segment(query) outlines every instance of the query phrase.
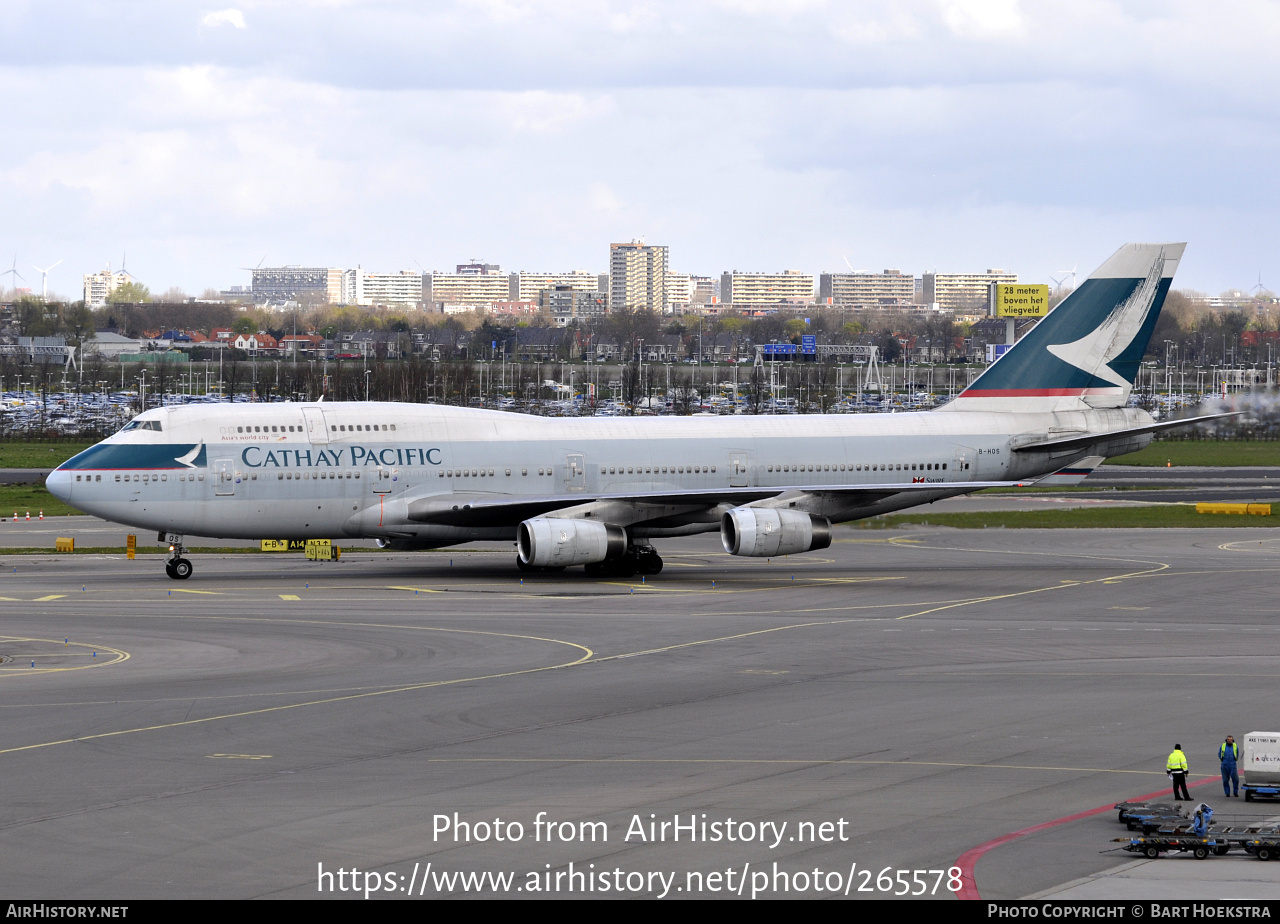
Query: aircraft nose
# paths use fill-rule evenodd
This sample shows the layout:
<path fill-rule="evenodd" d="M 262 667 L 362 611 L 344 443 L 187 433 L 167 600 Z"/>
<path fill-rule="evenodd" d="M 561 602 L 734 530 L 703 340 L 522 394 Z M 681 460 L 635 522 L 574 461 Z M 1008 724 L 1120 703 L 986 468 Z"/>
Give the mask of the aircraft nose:
<path fill-rule="evenodd" d="M 68 471 L 59 468 L 51 473 L 46 480 L 46 488 L 55 497 L 70 504 L 72 492 L 73 475 Z"/>

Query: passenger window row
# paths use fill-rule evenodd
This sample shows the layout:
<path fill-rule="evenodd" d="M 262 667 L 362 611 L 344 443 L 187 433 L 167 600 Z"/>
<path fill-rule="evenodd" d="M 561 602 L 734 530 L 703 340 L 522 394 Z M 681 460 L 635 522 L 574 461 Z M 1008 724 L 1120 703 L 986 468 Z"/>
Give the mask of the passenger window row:
<path fill-rule="evenodd" d="M 303 480 L 354 479 L 359 480 L 362 474 L 358 471 L 336 472 L 311 472 L 277 472 L 277 480 Z M 252 473 L 249 477 L 253 480 L 257 480 L 257 473 Z M 266 473 L 262 477 L 267 480 Z"/>
<path fill-rule="evenodd" d="M 621 466 L 600 466 L 600 475 L 629 474 L 696 474 L 717 473 L 717 466 L 703 466 L 665 466 L 661 467 L 655 466 L 649 467 L 631 466 L 627 467 Z"/>
<path fill-rule="evenodd" d="M 870 464 L 806 465 L 802 464 L 788 465 L 767 465 L 767 472 L 794 472 L 871 471 L 938 471 L 947 470 L 948 463 L 886 463 L 884 464 Z"/>
<path fill-rule="evenodd" d="M 303 433 L 306 429 L 300 424 L 288 425 L 236 426 L 236 433 Z M 343 432 L 396 431 L 396 424 L 366 425 L 336 425 L 331 425 L 332 432 Z"/>
<path fill-rule="evenodd" d="M 437 472 L 439 478 L 451 477 L 496 477 L 494 469 L 450 469 Z M 550 476 L 554 471 L 550 468 L 537 470 L 537 476 Z M 529 476 L 529 469 L 521 469 L 521 476 Z M 505 469 L 505 475 L 509 477 L 513 474 L 511 469 Z"/>

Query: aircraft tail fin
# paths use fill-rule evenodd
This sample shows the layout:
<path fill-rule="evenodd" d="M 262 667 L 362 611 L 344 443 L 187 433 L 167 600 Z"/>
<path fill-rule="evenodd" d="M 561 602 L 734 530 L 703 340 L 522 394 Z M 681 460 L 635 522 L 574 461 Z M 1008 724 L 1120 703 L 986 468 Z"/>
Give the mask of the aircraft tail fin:
<path fill-rule="evenodd" d="M 1125 244 L 1053 310 L 961 393 L 952 406 L 958 410 L 1042 411 L 1076 410 L 1092 407 L 1123 407 L 1127 401 L 1186 243 Z"/>

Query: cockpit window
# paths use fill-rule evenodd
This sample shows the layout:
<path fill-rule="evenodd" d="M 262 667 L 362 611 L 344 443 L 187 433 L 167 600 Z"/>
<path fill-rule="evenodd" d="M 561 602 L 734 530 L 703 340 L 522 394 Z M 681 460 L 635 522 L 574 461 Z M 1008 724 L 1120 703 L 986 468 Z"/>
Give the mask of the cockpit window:
<path fill-rule="evenodd" d="M 125 432 L 136 429 L 151 430 L 159 432 L 163 430 L 160 420 L 142 420 L 134 419 L 128 423 L 123 427 L 121 432 Z"/>

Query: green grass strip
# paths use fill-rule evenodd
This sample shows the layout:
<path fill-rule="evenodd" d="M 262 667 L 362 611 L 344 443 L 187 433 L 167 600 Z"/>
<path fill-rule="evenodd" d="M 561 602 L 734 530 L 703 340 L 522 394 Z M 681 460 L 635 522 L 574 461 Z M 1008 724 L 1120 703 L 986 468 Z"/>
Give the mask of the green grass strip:
<path fill-rule="evenodd" d="M 1280 466 L 1280 441 L 1241 440 L 1237 441 L 1171 440 L 1155 442 L 1141 451 L 1108 459 L 1105 464 L 1117 465 L 1161 467 L 1196 466 L 1227 467 L 1256 466 Z"/>
<path fill-rule="evenodd" d="M 1152 505 L 1129 507 L 1088 507 L 1060 510 L 893 514 L 857 522 L 854 527 L 864 529 L 892 528 L 913 525 L 941 526 L 965 529 L 1003 528 L 1175 528 L 1280 527 L 1280 516 L 1220 514 L 1197 514 L 1194 505 Z"/>
<path fill-rule="evenodd" d="M 41 442 L 0 440 L 0 468 L 38 468 L 51 470 L 90 446 L 94 445 L 94 441 Z"/>
<path fill-rule="evenodd" d="M 29 512 L 34 520 L 42 510 L 46 517 L 55 516 L 82 515 L 82 511 L 75 509 L 51 495 L 43 485 L 32 484 L 28 485 L 0 485 L 0 516 L 7 518 L 15 512 L 22 518 Z"/>

